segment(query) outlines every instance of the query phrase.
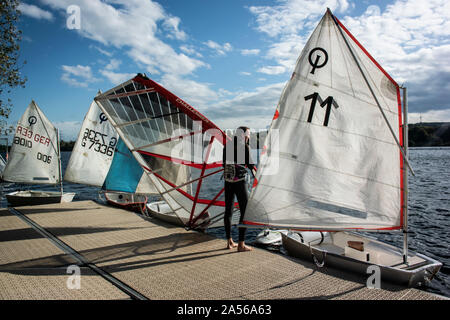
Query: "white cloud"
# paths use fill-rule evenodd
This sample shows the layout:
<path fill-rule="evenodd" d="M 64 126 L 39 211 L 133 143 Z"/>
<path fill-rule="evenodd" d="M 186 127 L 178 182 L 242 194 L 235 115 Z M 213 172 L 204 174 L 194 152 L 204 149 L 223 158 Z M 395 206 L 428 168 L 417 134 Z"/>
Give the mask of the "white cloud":
<path fill-rule="evenodd" d="M 232 47 L 230 43 L 226 43 L 222 45 L 219 44 L 211 40 L 208 41 L 204 43 L 207 47 L 208 47 L 214 50 L 217 54 L 222 56 L 225 55 L 226 55 L 226 53 L 231 51 L 232 49 Z"/>
<path fill-rule="evenodd" d="M 246 56 L 253 55 L 258 55 L 260 53 L 260 49 L 243 49 L 242 51 L 241 49 L 241 54 Z"/>
<path fill-rule="evenodd" d="M 90 45 L 89 48 L 92 48 L 96 50 L 102 54 L 108 57 L 112 57 L 112 53 L 108 51 L 98 47 L 99 46 Z"/>
<path fill-rule="evenodd" d="M 408 121 L 409 123 L 430 122 L 450 122 L 450 109 L 446 109 L 442 110 L 429 110 L 422 113 L 418 113 L 414 112 L 412 113 L 408 113 Z"/>
<path fill-rule="evenodd" d="M 127 0 L 79 0 L 75 3 L 80 7 L 81 15 L 81 28 L 77 31 L 84 37 L 99 42 L 105 47 L 113 47 L 125 51 L 133 61 L 156 73 L 168 73 L 180 75 L 188 75 L 198 68 L 207 66 L 204 62 L 187 56 L 182 53 L 178 53 L 170 46 L 158 38 L 160 24 L 178 39 L 184 39 L 183 33 L 179 28 L 179 19 L 167 14 L 161 5 L 153 1 Z M 53 8 L 64 12 L 69 5 L 73 4 L 74 0 L 42 0 L 40 1 Z"/>
<path fill-rule="evenodd" d="M 275 75 L 284 73 L 286 70 L 286 68 L 282 66 L 265 66 L 267 67 L 262 67 L 258 69 L 258 72 L 271 75 Z"/>
<path fill-rule="evenodd" d="M 256 16 L 257 30 L 261 32 L 265 33 L 271 37 L 276 37 L 288 34 L 296 34 L 301 31 L 312 22 L 316 22 L 325 12 L 325 8 L 329 7 L 333 11 L 344 12 L 348 9 L 349 5 L 346 0 L 318 0 L 314 1 L 304 0 L 278 0 L 279 5 L 273 6 L 253 6 L 249 7 L 250 12 Z"/>
<path fill-rule="evenodd" d="M 42 9 L 34 5 L 30 5 L 25 3 L 20 3 L 18 7 L 18 8 L 22 13 L 24 15 L 37 19 L 42 20 L 40 19 L 52 21 L 54 18 L 51 12 Z"/>
<path fill-rule="evenodd" d="M 349 7 L 347 0 L 320 0 L 316 1 L 298 0 L 280 0 L 277 5 L 271 6 L 253 6 L 249 7 L 250 12 L 256 16 L 256 29 L 261 32 L 267 35 L 272 39 L 276 39 L 269 47 L 266 58 L 270 60 L 274 60 L 279 66 L 273 66 L 260 68 L 259 72 L 274 75 L 286 72 L 290 72 L 294 69 L 295 63 L 309 35 L 325 12 L 325 8 L 329 7 L 332 11 L 345 12 Z"/>
<path fill-rule="evenodd" d="M 116 59 L 112 58 L 114 59 L 111 59 L 109 64 L 105 66 L 106 71 L 107 70 L 112 70 L 110 71 L 114 70 L 118 69 L 118 68 L 121 64 L 122 62 L 120 60 Z"/>
<path fill-rule="evenodd" d="M 72 86 L 79 87 L 88 87 L 88 85 L 99 80 L 94 77 L 90 66 L 81 66 L 83 65 L 72 66 L 62 65 L 63 73 L 61 77 L 61 80 L 67 83 Z"/>
<path fill-rule="evenodd" d="M 168 37 L 174 37 L 179 40 L 186 40 L 187 36 L 185 32 L 180 30 L 179 31 L 179 27 L 180 19 L 177 17 L 170 17 L 165 20 L 163 24 L 171 33 L 172 34 Z"/>
<path fill-rule="evenodd" d="M 249 72 L 242 71 L 238 73 L 241 75 L 248 76 L 249 76 L 252 74 Z"/>
<path fill-rule="evenodd" d="M 235 128 L 241 125 L 246 124 L 253 128 L 264 128 L 270 124 L 272 118 L 279 100 L 282 90 L 285 84 L 283 83 L 276 83 L 261 87 L 258 87 L 253 90 L 240 92 L 230 99 L 223 99 L 217 103 L 205 110 L 204 114 L 222 128 Z"/>
<path fill-rule="evenodd" d="M 215 91 L 210 88 L 210 84 L 201 83 L 191 80 L 178 77 L 180 76 L 165 74 L 161 80 L 161 84 L 170 91 L 191 105 L 195 108 L 200 110 L 208 108 L 209 103 L 218 99 L 219 95 Z"/>
<path fill-rule="evenodd" d="M 201 53 L 199 53 L 197 49 L 194 46 L 190 45 L 182 45 L 181 47 L 180 45 L 180 50 L 189 55 L 193 55 L 199 57 L 197 58 L 201 58 L 203 57 Z"/>
<path fill-rule="evenodd" d="M 55 127 L 59 129 L 61 135 L 61 139 L 65 141 L 73 141 L 77 139 L 81 126 L 82 123 L 79 121 L 65 121 L 61 122 L 54 122 Z"/>
<path fill-rule="evenodd" d="M 107 69 L 100 70 L 100 73 L 105 77 L 114 85 L 119 85 L 119 84 L 128 80 L 132 78 L 136 75 L 132 73 L 121 73 L 115 72 L 106 68 Z"/>

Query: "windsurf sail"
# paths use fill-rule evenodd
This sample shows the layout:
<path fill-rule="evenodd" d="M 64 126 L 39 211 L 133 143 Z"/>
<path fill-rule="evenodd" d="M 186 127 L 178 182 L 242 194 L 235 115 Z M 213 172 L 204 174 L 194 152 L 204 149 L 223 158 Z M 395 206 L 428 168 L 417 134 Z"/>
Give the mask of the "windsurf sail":
<path fill-rule="evenodd" d="M 226 136 L 218 127 L 187 103 L 157 83 L 143 75 L 139 75 L 96 97 L 95 100 L 111 122 L 127 147 L 144 170 L 161 196 L 180 219 L 187 222 L 188 227 L 195 228 L 200 224 L 204 225 L 212 222 L 223 214 L 225 205 L 223 183 L 220 179 L 222 175 L 222 159 L 223 147 Z M 183 179 L 178 178 L 179 172 L 183 172 Z"/>
<path fill-rule="evenodd" d="M 126 192 L 136 194 L 158 194 L 158 192 L 143 169 L 136 160 L 123 141 L 119 138 L 111 165 L 104 182 L 102 189 L 108 191 Z"/>
<path fill-rule="evenodd" d="M 70 182 L 101 187 L 109 170 L 114 154 L 118 139 L 118 135 L 105 114 L 100 109 L 95 101 L 93 101 L 85 117 L 76 142 L 72 151 L 64 176 L 64 180 Z"/>
<path fill-rule="evenodd" d="M 402 229 L 404 209 L 404 171 L 401 99 L 399 86 L 392 78 L 332 13 L 328 10 L 310 37 L 297 61 L 295 69 L 282 94 L 269 130 L 257 176 L 258 184 L 253 190 L 248 204 L 244 223 L 248 225 L 265 226 L 303 230 L 345 230 L 349 229 L 380 230 Z"/>
<path fill-rule="evenodd" d="M 32 101 L 27 108 L 18 123 L 16 129 L 8 161 L 3 172 L 3 180 L 10 182 L 20 183 L 41 184 L 57 184 L 61 182 L 60 173 L 60 165 L 58 133 L 57 130 L 47 118 L 34 101 Z"/>

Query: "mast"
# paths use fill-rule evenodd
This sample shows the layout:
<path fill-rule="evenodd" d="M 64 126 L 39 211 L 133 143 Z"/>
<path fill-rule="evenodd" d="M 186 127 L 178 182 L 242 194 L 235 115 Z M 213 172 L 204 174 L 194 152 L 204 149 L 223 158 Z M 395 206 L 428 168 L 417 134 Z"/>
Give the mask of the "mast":
<path fill-rule="evenodd" d="M 407 168 L 403 168 L 404 172 L 403 174 L 404 184 L 404 198 L 403 233 L 404 237 L 403 242 L 403 259 L 405 264 L 408 264 L 408 217 L 407 219 L 408 213 L 408 173 L 406 169 Z M 404 118 L 403 131 L 404 135 L 403 136 L 404 142 L 405 156 L 408 157 L 408 115 L 407 92 L 407 87 L 402 87 L 403 93 L 403 108 Z"/>
<path fill-rule="evenodd" d="M 60 182 L 61 198 L 63 195 L 63 181 L 62 176 L 61 159 L 60 142 L 60 138 L 59 129 L 56 129 L 57 135 L 57 146 L 58 156 L 58 160 L 59 176 Z"/>

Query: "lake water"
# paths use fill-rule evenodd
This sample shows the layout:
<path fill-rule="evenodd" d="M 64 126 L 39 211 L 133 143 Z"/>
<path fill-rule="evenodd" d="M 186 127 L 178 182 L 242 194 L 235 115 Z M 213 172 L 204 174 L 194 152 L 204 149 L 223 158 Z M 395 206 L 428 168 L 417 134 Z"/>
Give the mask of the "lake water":
<path fill-rule="evenodd" d="M 431 292 L 450 297 L 450 161 L 450 148 L 410 148 L 410 161 L 416 175 L 415 177 L 409 175 L 409 218 L 408 222 L 411 233 L 409 237 L 409 249 L 429 256 L 443 263 L 441 270 L 430 284 L 422 289 Z M 74 201 L 89 200 L 99 200 L 98 194 L 99 188 L 68 183 L 64 183 L 64 190 L 68 192 L 77 192 Z M 370 233 L 370 235 L 388 243 L 401 247 L 403 239 L 402 233 Z M 256 229 L 247 229 L 247 242 L 251 244 L 260 230 Z M 224 228 L 215 228 L 208 232 L 220 238 L 225 238 Z M 70 156 L 70 152 L 62 152 L 62 166 L 64 171 Z M 17 185 L 3 185 L 3 192 L 11 192 L 17 189 Z M 6 199 L 2 196 L 0 202 L 1 207 L 7 207 Z M 232 236 L 237 240 L 237 228 L 232 228 Z M 50 190 L 56 190 L 51 187 L 42 187 L 39 189 Z"/>

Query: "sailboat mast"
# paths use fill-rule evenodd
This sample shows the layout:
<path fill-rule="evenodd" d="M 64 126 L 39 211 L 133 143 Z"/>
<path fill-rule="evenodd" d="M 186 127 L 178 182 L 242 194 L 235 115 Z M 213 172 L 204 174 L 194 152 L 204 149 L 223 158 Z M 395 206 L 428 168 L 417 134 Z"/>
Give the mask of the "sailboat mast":
<path fill-rule="evenodd" d="M 61 158 L 60 141 L 60 133 L 58 128 L 57 131 L 57 145 L 59 170 L 60 187 L 61 193 L 61 198 L 63 195 L 63 182 L 62 175 Z"/>
<path fill-rule="evenodd" d="M 403 232 L 404 236 L 403 253 L 403 259 L 405 264 L 408 264 L 408 172 L 405 167 L 404 170 L 403 176 L 404 182 L 404 199 Z M 407 92 L 407 88 L 402 86 L 403 94 L 403 111 L 404 117 L 403 132 L 405 156 L 408 157 L 408 115 Z"/>

